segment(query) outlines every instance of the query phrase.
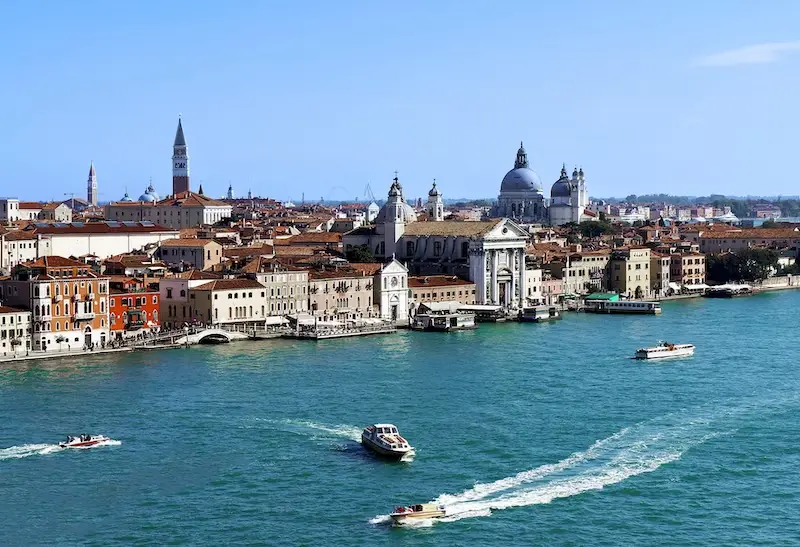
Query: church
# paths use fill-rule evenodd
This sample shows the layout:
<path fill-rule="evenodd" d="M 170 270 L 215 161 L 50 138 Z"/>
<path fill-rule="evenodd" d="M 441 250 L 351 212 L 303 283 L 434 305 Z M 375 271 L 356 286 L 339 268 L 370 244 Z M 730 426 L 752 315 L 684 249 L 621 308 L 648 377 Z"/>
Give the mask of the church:
<path fill-rule="evenodd" d="M 389 189 L 387 202 L 381 207 L 374 225 L 361 227 L 344 234 L 343 243 L 345 251 L 361 246 L 368 246 L 377 261 L 385 261 L 393 257 L 406 264 L 412 275 L 449 274 L 467 278 L 476 284 L 475 301 L 480 304 L 494 304 L 512 308 L 522 307 L 524 300 L 525 274 L 525 248 L 530 235 L 514 221 L 506 218 L 478 222 L 450 221 L 444 220 L 442 196 L 435 184 L 430 191 L 427 207 L 429 221 L 418 221 L 416 210 L 404 200 L 402 185 L 396 176 Z"/>
<path fill-rule="evenodd" d="M 571 179 L 567 176 L 566 167 L 562 165 L 561 175 L 551 188 L 549 201 L 544 195 L 543 185 L 537 173 L 530 168 L 527 153 L 521 142 L 513 167 L 502 180 L 497 203 L 492 209 L 491 216 L 511 218 L 521 223 L 539 223 L 557 226 L 572 222 L 579 222 L 591 219 L 584 214 L 589 204 L 583 170 L 575 170 Z"/>

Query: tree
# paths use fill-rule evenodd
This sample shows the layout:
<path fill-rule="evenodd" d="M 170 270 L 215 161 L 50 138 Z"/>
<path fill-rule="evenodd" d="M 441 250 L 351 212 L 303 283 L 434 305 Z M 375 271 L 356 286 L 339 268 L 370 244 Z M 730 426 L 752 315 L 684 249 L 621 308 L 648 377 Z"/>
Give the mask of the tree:
<path fill-rule="evenodd" d="M 585 238 L 592 238 L 601 236 L 612 231 L 611 225 L 605 221 L 586 221 L 580 223 L 578 227 L 582 236 Z"/>
<path fill-rule="evenodd" d="M 739 281 L 762 281 L 778 270 L 778 253 L 772 249 L 748 249 L 738 252 L 719 255 L 709 255 L 708 260 L 708 266 L 707 275 L 708 279 L 720 282 Z"/>
<path fill-rule="evenodd" d="M 772 219 L 768 219 L 763 222 L 761 226 L 763 228 L 774 228 L 778 227 L 778 223 L 774 220 Z"/>
<path fill-rule="evenodd" d="M 346 252 L 346 257 L 349 262 L 356 263 L 366 263 L 375 262 L 374 256 L 369 246 L 367 245 L 360 245 L 355 247 L 354 247 Z"/>

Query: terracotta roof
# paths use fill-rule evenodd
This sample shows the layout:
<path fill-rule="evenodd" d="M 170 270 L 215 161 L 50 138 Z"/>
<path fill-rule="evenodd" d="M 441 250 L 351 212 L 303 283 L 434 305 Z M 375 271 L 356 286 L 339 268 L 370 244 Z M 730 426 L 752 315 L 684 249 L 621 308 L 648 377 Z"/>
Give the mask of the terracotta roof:
<path fill-rule="evenodd" d="M 7 306 L 0 306 L 0 314 L 11 313 L 30 313 L 30 311 L 25 309 L 18 308 Z"/>
<path fill-rule="evenodd" d="M 800 231 L 789 228 L 756 228 L 737 231 L 731 231 L 708 233 L 702 232 L 699 237 L 705 239 L 800 239 Z"/>
<path fill-rule="evenodd" d="M 230 205 L 221 201 L 210 198 L 204 195 L 189 191 L 178 193 L 171 197 L 162 200 L 156 203 L 160 206 L 222 206 L 229 207 Z"/>
<path fill-rule="evenodd" d="M 473 285 L 475 283 L 461 279 L 455 276 L 436 275 L 434 276 L 408 276 L 408 284 L 409 288 L 443 287 L 450 286 L 458 286 Z"/>
<path fill-rule="evenodd" d="M 215 241 L 208 239 L 169 239 L 161 242 L 161 247 L 204 247 L 212 243 L 216 243 Z"/>
<path fill-rule="evenodd" d="M 252 279 L 240 278 L 236 279 L 219 279 L 199 286 L 193 289 L 197 291 L 230 290 L 257 288 L 263 289 L 264 285 Z"/>
<path fill-rule="evenodd" d="M 309 270 L 309 280 L 339 279 L 340 278 L 352 278 L 367 279 L 372 278 L 364 272 L 347 268 L 343 268 L 341 269 L 333 269 L 321 271 L 322 270 Z"/>
<path fill-rule="evenodd" d="M 384 264 L 378 263 L 351 263 L 350 266 L 353 269 L 361 271 L 370 276 L 374 275 L 379 272 L 382 268 Z"/>
<path fill-rule="evenodd" d="M 370 235 L 375 233 L 375 226 L 362 226 L 346 233 L 345 235 Z"/>
<path fill-rule="evenodd" d="M 199 270 L 190 270 L 188 271 L 179 273 L 174 277 L 183 280 L 205 280 L 220 279 L 219 275 Z"/>
<path fill-rule="evenodd" d="M 19 209 L 41 209 L 44 204 L 40 202 L 20 202 L 19 205 Z"/>
<path fill-rule="evenodd" d="M 292 245 L 299 243 L 316 243 L 337 244 L 341 243 L 342 237 L 340 233 L 330 232 L 306 232 L 301 234 L 295 235 L 283 240 L 282 239 L 283 244 Z"/>
<path fill-rule="evenodd" d="M 36 240 L 37 238 L 36 234 L 32 231 L 18 230 L 13 230 L 5 233 L 4 237 L 6 241 Z"/>
<path fill-rule="evenodd" d="M 29 229 L 36 233 L 49 234 L 80 234 L 85 233 L 89 234 L 106 233 L 143 233 L 166 232 L 174 232 L 174 230 L 158 225 L 151 223 L 130 222 L 126 223 L 109 221 L 109 222 L 71 223 L 53 223 L 47 224 L 41 223 L 29 224 Z"/>
<path fill-rule="evenodd" d="M 306 246 L 275 246 L 274 249 L 276 256 L 309 256 L 315 254 L 315 248 Z"/>
<path fill-rule="evenodd" d="M 26 262 L 24 265 L 28 267 L 44 267 L 48 268 L 55 267 L 71 267 L 88 268 L 87 264 L 67 258 L 58 256 L 44 256 L 46 257 L 41 257 L 33 261 Z"/>
<path fill-rule="evenodd" d="M 498 224 L 498 221 L 465 222 L 455 221 L 441 221 L 437 222 L 414 222 L 407 225 L 403 235 L 416 236 L 478 236 L 487 233 Z"/>

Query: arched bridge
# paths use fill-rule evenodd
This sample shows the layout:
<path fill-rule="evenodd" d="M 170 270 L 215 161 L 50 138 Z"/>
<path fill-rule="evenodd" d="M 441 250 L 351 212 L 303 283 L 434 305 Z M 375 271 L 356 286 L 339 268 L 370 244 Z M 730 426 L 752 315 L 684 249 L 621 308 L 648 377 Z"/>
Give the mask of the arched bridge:
<path fill-rule="evenodd" d="M 209 328 L 176 338 L 175 343 L 180 344 L 192 345 L 197 344 L 211 342 L 229 342 L 233 340 L 248 339 L 248 334 L 241 332 L 233 332 L 215 328 Z"/>

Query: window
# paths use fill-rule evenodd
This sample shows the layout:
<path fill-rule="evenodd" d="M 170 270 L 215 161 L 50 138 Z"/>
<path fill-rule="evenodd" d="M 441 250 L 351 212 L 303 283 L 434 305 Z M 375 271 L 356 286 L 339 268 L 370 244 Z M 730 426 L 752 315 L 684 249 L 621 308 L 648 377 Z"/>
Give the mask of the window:
<path fill-rule="evenodd" d="M 183 297 L 187 296 L 186 295 L 186 291 L 182 289 L 180 292 L 180 296 Z"/>
<path fill-rule="evenodd" d="M 157 304 L 157 296 L 153 295 L 152 298 L 152 304 Z"/>
<path fill-rule="evenodd" d="M 434 256 L 440 256 L 442 252 L 442 244 L 440 241 L 436 241 L 435 243 L 434 241 Z"/>
<path fill-rule="evenodd" d="M 167 288 L 166 293 L 166 297 L 169 299 L 173 298 L 172 297 L 172 288 Z"/>

